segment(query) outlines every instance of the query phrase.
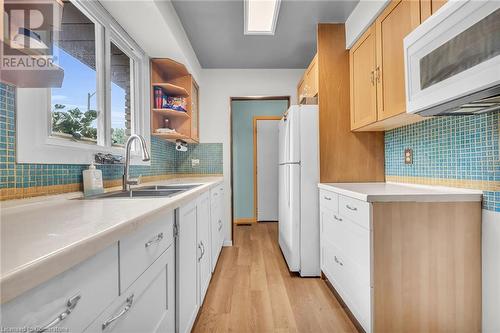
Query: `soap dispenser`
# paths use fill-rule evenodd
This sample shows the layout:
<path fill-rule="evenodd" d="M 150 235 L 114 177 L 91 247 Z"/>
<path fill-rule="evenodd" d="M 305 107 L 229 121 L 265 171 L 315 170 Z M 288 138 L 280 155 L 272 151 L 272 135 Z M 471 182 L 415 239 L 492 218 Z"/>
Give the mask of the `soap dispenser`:
<path fill-rule="evenodd" d="M 97 169 L 93 161 L 91 163 L 88 169 L 83 171 L 83 178 L 84 196 L 90 196 L 100 194 L 104 192 L 103 185 L 102 175 L 102 171 Z"/>

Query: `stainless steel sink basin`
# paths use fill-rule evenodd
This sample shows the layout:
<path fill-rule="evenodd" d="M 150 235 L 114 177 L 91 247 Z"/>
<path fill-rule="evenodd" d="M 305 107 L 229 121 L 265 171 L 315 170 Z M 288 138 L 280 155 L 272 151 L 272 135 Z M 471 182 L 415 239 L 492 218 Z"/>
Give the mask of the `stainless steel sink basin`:
<path fill-rule="evenodd" d="M 186 191 L 197 187 L 203 185 L 201 184 L 171 184 L 167 185 L 153 185 L 140 187 L 135 189 L 136 190 L 182 190 Z"/>
<path fill-rule="evenodd" d="M 194 188 L 200 186 L 200 184 L 174 184 L 170 185 L 157 185 L 145 186 L 132 189 L 128 191 L 122 191 L 110 192 L 101 194 L 86 198 L 87 199 L 96 199 L 119 198 L 131 198 L 164 197 L 172 197 Z"/>

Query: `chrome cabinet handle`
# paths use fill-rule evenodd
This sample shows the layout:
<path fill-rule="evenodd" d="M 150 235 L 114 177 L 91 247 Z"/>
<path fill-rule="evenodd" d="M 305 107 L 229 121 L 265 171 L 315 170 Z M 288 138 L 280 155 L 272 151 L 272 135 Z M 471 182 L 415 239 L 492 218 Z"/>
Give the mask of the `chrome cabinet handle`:
<path fill-rule="evenodd" d="M 370 81 L 373 86 L 375 83 L 375 71 L 371 71 L 370 74 L 371 72 L 370 77 Z"/>
<path fill-rule="evenodd" d="M 219 218 L 218 224 L 219 224 L 218 230 L 219 232 L 222 228 L 222 222 Z"/>
<path fill-rule="evenodd" d="M 198 262 L 201 261 L 201 260 L 203 256 L 203 251 L 201 247 L 201 243 L 198 244 L 198 248 L 200 251 L 200 255 L 197 259 Z"/>
<path fill-rule="evenodd" d="M 381 71 L 379 66 L 377 66 L 375 70 L 376 74 L 376 79 L 377 83 L 380 83 Z"/>
<path fill-rule="evenodd" d="M 353 211 L 357 211 L 357 207 L 352 207 L 348 204 L 346 204 L 346 208 Z"/>
<path fill-rule="evenodd" d="M 153 238 L 147 242 L 145 244 L 145 248 L 147 248 L 153 244 L 156 243 L 160 242 L 164 237 L 163 232 L 161 232 Z"/>
<path fill-rule="evenodd" d="M 134 294 L 133 294 L 127 298 L 125 307 L 115 316 L 105 321 L 102 325 L 102 331 L 103 331 L 111 324 L 127 313 L 130 309 L 132 307 L 134 298 Z"/>
<path fill-rule="evenodd" d="M 324 196 L 324 199 L 328 201 L 331 201 L 333 199 L 330 197 Z"/>
<path fill-rule="evenodd" d="M 205 248 L 203 243 L 201 240 L 200 244 L 201 242 L 201 249 L 202 251 L 200 260 L 201 259 L 204 257 L 205 252 Z"/>
<path fill-rule="evenodd" d="M 342 266 L 343 266 L 343 263 L 336 257 L 338 256 L 334 256 L 334 259 L 336 263 Z"/>
<path fill-rule="evenodd" d="M 81 295 L 75 295 L 67 300 L 66 306 L 66 310 L 65 310 L 61 313 L 53 320 L 49 323 L 35 332 L 40 333 L 41 333 L 49 330 L 57 325 L 69 316 L 75 308 L 81 298 Z"/>
<path fill-rule="evenodd" d="M 334 217 L 333 215 L 334 219 L 340 222 L 344 221 L 342 220 L 344 219 L 337 217 L 339 216 L 334 215 Z"/>

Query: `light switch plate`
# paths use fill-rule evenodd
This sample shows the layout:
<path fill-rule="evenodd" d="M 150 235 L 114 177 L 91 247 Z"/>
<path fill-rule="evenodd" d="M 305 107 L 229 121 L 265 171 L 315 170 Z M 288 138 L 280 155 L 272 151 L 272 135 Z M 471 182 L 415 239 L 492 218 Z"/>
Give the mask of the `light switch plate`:
<path fill-rule="evenodd" d="M 200 160 L 198 159 L 192 159 L 191 161 L 192 167 L 198 166 L 200 164 Z"/>

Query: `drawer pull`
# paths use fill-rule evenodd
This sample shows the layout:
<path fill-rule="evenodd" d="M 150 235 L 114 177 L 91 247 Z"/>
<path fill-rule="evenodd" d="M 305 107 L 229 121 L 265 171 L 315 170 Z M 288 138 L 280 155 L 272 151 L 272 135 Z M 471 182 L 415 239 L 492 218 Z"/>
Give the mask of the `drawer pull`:
<path fill-rule="evenodd" d="M 331 201 L 333 199 L 330 197 L 324 196 L 324 199 L 328 201 Z"/>
<path fill-rule="evenodd" d="M 155 243 L 157 243 L 163 240 L 164 237 L 163 232 L 161 232 L 152 239 L 145 243 L 145 248 L 147 248 L 149 247 Z"/>
<path fill-rule="evenodd" d="M 129 311 L 133 304 L 134 294 L 133 294 L 127 298 L 125 307 L 115 316 L 105 321 L 102 325 L 102 329 L 103 331 L 111 324 L 115 321 L 117 320 L 124 315 Z"/>
<path fill-rule="evenodd" d="M 348 204 L 346 204 L 346 208 L 353 211 L 357 211 L 357 207 L 352 207 Z"/>
<path fill-rule="evenodd" d="M 338 256 L 334 256 L 334 259 L 336 263 L 342 266 L 343 266 L 343 263 L 336 257 Z"/>
<path fill-rule="evenodd" d="M 66 310 L 59 314 L 56 318 L 46 325 L 35 332 L 40 333 L 45 332 L 51 329 L 68 317 L 75 308 L 81 298 L 79 294 L 68 299 L 66 305 Z"/>
<path fill-rule="evenodd" d="M 219 223 L 218 231 L 221 231 L 222 227 L 222 222 L 219 218 L 218 225 Z"/>
<path fill-rule="evenodd" d="M 344 219 L 340 218 L 336 215 L 332 216 L 334 217 L 334 219 L 340 222 L 344 221 L 342 220 Z"/>

